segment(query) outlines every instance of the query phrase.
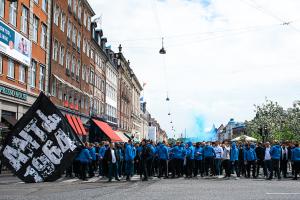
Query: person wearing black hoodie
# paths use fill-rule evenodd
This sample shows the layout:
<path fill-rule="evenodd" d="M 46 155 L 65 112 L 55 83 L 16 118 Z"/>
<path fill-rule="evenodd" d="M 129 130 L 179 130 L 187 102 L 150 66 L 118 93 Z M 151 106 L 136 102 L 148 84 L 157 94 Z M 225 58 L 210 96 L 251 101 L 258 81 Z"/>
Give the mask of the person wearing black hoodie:
<path fill-rule="evenodd" d="M 256 175 L 259 176 L 260 166 L 263 170 L 264 176 L 267 177 L 267 175 L 264 165 L 265 149 L 262 145 L 262 144 L 263 143 L 259 142 L 257 148 L 256 146 L 255 150 L 257 157 L 257 162 Z"/>
<path fill-rule="evenodd" d="M 143 140 L 141 144 L 142 148 L 141 152 L 140 153 L 140 163 L 141 161 L 140 165 L 141 169 L 140 175 L 142 179 L 144 181 L 148 181 L 148 175 L 147 162 L 148 160 L 151 156 L 151 150 L 149 146 L 147 145 L 145 140 Z M 142 176 L 143 176 L 145 177 L 142 178 Z"/>

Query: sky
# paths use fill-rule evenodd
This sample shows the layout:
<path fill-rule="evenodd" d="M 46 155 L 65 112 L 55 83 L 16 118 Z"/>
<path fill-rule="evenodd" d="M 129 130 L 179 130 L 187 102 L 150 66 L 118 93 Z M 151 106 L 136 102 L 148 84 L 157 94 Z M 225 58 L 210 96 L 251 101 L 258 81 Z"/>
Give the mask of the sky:
<path fill-rule="evenodd" d="M 211 129 L 213 125 L 217 127 L 228 122 L 232 117 L 237 121 L 251 120 L 254 116 L 254 104 L 263 104 L 266 97 L 271 100 L 276 101 L 285 108 L 291 106 L 294 101 L 299 99 L 300 93 L 300 55 L 300 1 L 292 0 L 167 0 L 88 0 L 96 13 L 97 17 L 101 16 L 101 26 L 113 50 L 117 51 L 118 44 L 122 44 L 124 56 L 130 61 L 131 66 L 141 83 L 146 83 L 143 94 L 149 111 L 160 123 L 170 137 L 178 137 L 186 132 L 188 137 L 194 137 Z M 161 37 L 164 37 L 164 46 L 167 52 L 164 56 L 158 53 L 162 45 Z M 170 101 L 165 101 L 168 94 Z M 289 21 L 290 25 L 282 25 Z M 176 131 L 171 131 L 173 126 Z"/>

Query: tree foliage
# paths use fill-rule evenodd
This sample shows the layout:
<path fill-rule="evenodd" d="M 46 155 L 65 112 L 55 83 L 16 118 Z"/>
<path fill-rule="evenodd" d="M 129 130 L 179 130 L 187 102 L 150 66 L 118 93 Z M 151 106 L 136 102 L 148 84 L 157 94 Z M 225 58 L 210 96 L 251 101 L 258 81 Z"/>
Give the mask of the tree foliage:
<path fill-rule="evenodd" d="M 293 107 L 286 109 L 286 110 L 276 102 L 266 99 L 265 103 L 261 105 L 254 105 L 255 108 L 254 112 L 256 113 L 255 117 L 251 120 L 246 122 L 246 130 L 247 134 L 251 136 L 256 138 L 261 141 L 262 137 L 260 133 L 261 128 L 266 132 L 268 132 L 268 136 L 266 139 L 271 141 L 274 140 L 278 140 L 282 141 L 287 140 L 295 140 L 299 141 L 300 137 L 300 102 L 294 103 Z"/>

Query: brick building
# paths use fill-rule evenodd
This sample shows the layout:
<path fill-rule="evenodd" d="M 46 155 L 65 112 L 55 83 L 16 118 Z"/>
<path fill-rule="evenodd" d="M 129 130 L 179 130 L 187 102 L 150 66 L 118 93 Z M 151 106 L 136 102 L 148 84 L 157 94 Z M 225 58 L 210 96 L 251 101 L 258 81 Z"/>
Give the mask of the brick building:
<path fill-rule="evenodd" d="M 35 100 L 41 90 L 48 94 L 48 74 L 49 62 L 50 30 L 51 2 L 46 0 L 20 0 L 16 1 L 0 0 L 0 33 L 1 37 L 0 42 L 0 119 L 0 131 L 6 128 L 11 128 L 22 116 L 28 109 Z"/>
<path fill-rule="evenodd" d="M 120 132 L 126 133 L 130 135 L 131 137 L 132 131 L 132 122 L 131 118 L 132 110 L 132 84 L 131 75 L 132 73 L 130 67 L 130 61 L 126 60 L 122 52 L 122 48 L 120 44 L 119 48 L 119 52 L 115 54 L 116 60 L 117 58 L 118 76 L 118 121 L 118 128 Z"/>
<path fill-rule="evenodd" d="M 88 121 L 93 103 L 93 89 L 95 69 L 94 54 L 92 47 L 91 17 L 95 15 L 94 11 L 86 0 L 71 0 L 65 1 L 57 0 L 53 0 L 52 35 L 51 39 L 52 43 L 51 50 L 51 68 L 50 72 L 51 76 L 50 82 L 51 88 L 51 99 L 63 113 L 67 116 L 68 120 L 75 131 L 80 135 L 85 135 L 85 130 L 83 130 L 83 125 Z M 76 123 L 80 125 L 80 127 L 76 127 Z"/>

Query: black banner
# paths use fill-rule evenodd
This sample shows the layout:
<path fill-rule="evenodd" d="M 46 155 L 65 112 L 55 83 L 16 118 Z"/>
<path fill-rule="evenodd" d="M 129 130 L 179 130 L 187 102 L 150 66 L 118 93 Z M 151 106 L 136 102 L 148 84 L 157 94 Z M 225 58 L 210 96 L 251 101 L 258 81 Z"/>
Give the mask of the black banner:
<path fill-rule="evenodd" d="M 81 141 L 73 131 L 66 119 L 62 114 L 49 99 L 49 98 L 42 93 L 35 102 L 22 118 L 18 121 L 9 135 L 1 151 L 4 163 L 23 181 L 29 183 L 48 181 L 54 181 L 58 179 L 66 168 L 71 164 L 73 159 L 78 152 L 78 146 L 82 145 Z"/>

